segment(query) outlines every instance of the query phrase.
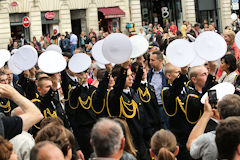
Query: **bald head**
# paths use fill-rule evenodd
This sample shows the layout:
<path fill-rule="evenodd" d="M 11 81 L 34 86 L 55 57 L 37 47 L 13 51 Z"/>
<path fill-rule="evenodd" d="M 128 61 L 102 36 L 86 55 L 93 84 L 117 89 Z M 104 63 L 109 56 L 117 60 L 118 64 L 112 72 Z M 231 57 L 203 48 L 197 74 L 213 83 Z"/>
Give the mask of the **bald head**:
<path fill-rule="evenodd" d="M 57 146 L 57 145 L 51 142 L 47 141 L 42 141 L 44 142 L 41 142 L 35 145 L 32 149 L 30 155 L 30 160 L 64 160 L 64 156 L 62 152 Z"/>

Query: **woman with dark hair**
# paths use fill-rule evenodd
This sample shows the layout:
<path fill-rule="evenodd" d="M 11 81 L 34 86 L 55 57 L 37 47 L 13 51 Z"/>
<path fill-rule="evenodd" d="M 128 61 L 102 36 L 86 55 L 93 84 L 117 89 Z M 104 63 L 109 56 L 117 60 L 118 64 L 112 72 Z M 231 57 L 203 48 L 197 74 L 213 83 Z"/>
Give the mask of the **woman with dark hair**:
<path fill-rule="evenodd" d="M 13 149 L 13 145 L 7 140 L 6 140 L 2 137 L 0 135 L 0 159 L 3 160 L 17 160 L 17 156 L 14 151 Z"/>
<path fill-rule="evenodd" d="M 223 71 L 222 75 L 221 76 L 218 81 L 218 83 L 227 82 L 234 84 L 234 81 L 237 74 L 235 71 L 237 68 L 236 64 L 236 60 L 235 56 L 232 55 L 232 54 L 229 54 L 225 55 L 225 56 L 221 58 L 221 67 Z"/>

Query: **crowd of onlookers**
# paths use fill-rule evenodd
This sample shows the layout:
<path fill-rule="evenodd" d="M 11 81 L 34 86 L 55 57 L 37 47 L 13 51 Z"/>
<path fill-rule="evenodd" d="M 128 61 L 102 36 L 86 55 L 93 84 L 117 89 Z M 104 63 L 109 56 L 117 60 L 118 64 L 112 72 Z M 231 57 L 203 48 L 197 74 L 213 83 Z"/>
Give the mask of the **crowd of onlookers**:
<path fill-rule="evenodd" d="M 94 60 L 90 70 L 77 74 L 72 73 L 68 67 L 61 75 L 65 74 L 72 83 L 76 83 L 69 91 L 67 96 L 70 108 L 74 110 L 69 101 L 80 92 L 77 88 L 86 89 L 87 95 L 92 85 L 99 93 L 104 90 L 97 90 L 105 85 L 109 94 L 113 89 L 112 101 L 116 100 L 115 89 L 120 86 L 120 82 L 124 79 L 124 87 L 138 77 L 141 68 L 142 74 L 139 83 L 146 88 L 150 88 L 141 95 L 149 95 L 154 98 L 155 105 L 150 102 L 150 109 L 154 105 L 159 107 L 156 112 L 161 116 L 162 128 L 171 130 L 156 130 L 148 126 L 143 131 L 150 129 L 152 133 L 146 136 L 136 132 L 140 128 L 145 126 L 135 126 L 135 123 L 145 124 L 150 119 L 154 121 L 156 117 L 150 117 L 155 113 L 148 113 L 144 120 L 136 116 L 145 115 L 144 111 L 150 111 L 145 106 L 138 110 L 134 117 L 129 117 L 126 113 L 121 116 L 107 118 L 101 115 L 95 120 L 93 114 L 98 112 L 83 106 L 79 112 L 90 112 L 90 119 L 95 122 L 90 133 L 85 133 L 87 124 L 83 122 L 75 122 L 71 125 L 82 123 L 80 133 L 88 134 L 93 152 L 89 158 L 98 160 L 109 159 L 134 160 L 143 159 L 137 149 L 138 139 L 144 138 L 143 143 L 149 151 L 148 159 L 164 160 L 185 159 L 181 157 L 208 160 L 224 159 L 233 160 L 238 160 L 240 156 L 240 80 L 239 76 L 240 62 L 240 52 L 235 42 L 235 34 L 238 30 L 234 23 L 232 27 L 226 27 L 223 36 L 228 46 L 227 53 L 221 59 L 221 66 L 216 62 L 207 62 L 201 66 L 196 66 L 189 69 L 176 67 L 169 63 L 166 57 L 166 49 L 169 43 L 176 39 L 184 39 L 192 41 L 205 31 L 212 31 L 218 33 L 214 24 L 206 21 L 202 24 L 191 24 L 185 21 L 179 29 L 174 23 L 166 20 L 163 27 L 158 24 L 154 24 L 143 22 L 142 27 L 137 34 L 146 38 L 149 42 L 149 49 L 144 55 L 131 62 L 129 61 L 110 69 L 101 69 Z M 80 149 L 79 139 L 71 128 L 65 127 L 65 122 L 59 118 L 43 116 L 34 104 L 16 91 L 11 85 L 15 88 L 20 83 L 13 80 L 14 76 L 6 65 L 0 71 L 0 100 L 9 99 L 19 106 L 11 111 L 11 116 L 0 116 L 0 160 L 6 160 L 27 159 L 34 160 L 71 160 L 84 159 L 84 155 Z M 83 31 L 79 36 L 72 33 L 59 34 L 52 36 L 48 34 L 38 41 L 35 36 L 31 42 L 27 42 L 23 35 L 19 42 L 11 40 L 7 50 L 12 51 L 26 44 L 30 44 L 41 54 L 50 44 L 56 44 L 61 48 L 66 59 L 74 55 L 76 50 L 87 53 L 91 56 L 91 50 L 96 42 L 103 39 L 111 33 L 101 30 L 97 33 L 91 29 L 87 35 Z M 24 72 L 21 76 L 26 76 L 25 80 L 32 85 L 29 92 L 34 89 L 38 91 L 40 97 L 45 97 L 50 96 L 54 97 L 52 89 L 53 83 L 61 85 L 64 77 L 58 78 L 53 74 L 46 74 L 35 68 Z M 193 100 L 199 102 L 199 97 L 203 96 L 204 89 L 209 83 L 215 83 L 229 82 L 235 86 L 235 94 L 227 95 L 220 100 L 214 109 L 207 99 L 204 104 L 193 106 L 186 106 Z M 139 90 L 136 94 L 131 85 L 121 90 L 121 95 L 134 98 L 140 101 L 137 105 L 142 105 L 146 100 L 138 98 Z M 29 133 L 33 125 L 38 128 L 35 124 L 40 121 L 39 130 L 34 139 Z M 187 96 L 185 105 L 179 98 L 174 97 L 180 86 L 179 96 Z M 196 116 L 193 111 L 191 116 L 186 112 L 197 106 L 200 114 Z M 124 102 L 124 104 L 129 111 L 135 110 L 127 108 L 135 103 Z M 57 89 L 69 88 L 68 85 L 57 88 L 56 93 L 61 92 Z M 164 100 L 164 91 L 170 91 L 166 98 Z M 77 101 L 88 104 L 78 96 Z M 172 104 L 174 109 L 172 115 L 169 111 Z M 187 76 L 189 84 L 182 83 Z M 105 79 L 109 78 L 107 83 L 101 80 Z M 8 106 L 0 104 L 6 110 Z M 197 120 L 193 123 L 189 117 Z M 86 79 L 85 84 L 79 80 Z M 163 113 L 168 114 L 165 120 Z M 178 124 L 185 126 L 179 129 Z M 119 78 L 115 82 L 112 78 Z M 188 93 L 188 89 L 195 91 Z M 121 32 L 117 28 L 115 32 Z M 89 96 L 93 98 L 94 93 Z M 86 75 L 80 78 L 81 74 Z M 132 118 L 135 122 L 131 123 Z M 120 74 L 120 78 L 116 76 Z"/>

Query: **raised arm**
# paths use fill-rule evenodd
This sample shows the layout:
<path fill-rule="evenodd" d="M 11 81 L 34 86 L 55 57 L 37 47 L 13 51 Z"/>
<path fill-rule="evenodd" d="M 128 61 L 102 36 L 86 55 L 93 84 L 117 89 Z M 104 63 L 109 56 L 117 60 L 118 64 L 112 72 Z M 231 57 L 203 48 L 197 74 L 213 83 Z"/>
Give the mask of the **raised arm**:
<path fill-rule="evenodd" d="M 12 87 L 9 85 L 4 84 L 0 84 L 0 97 L 4 98 L 8 98 L 14 101 L 24 112 L 25 113 L 19 116 L 21 117 L 23 122 L 23 126 L 22 130 L 24 130 L 28 129 L 34 125 L 35 124 L 39 122 L 43 117 L 43 116 L 38 108 L 30 101 L 26 98 L 24 97 L 19 93 Z"/>

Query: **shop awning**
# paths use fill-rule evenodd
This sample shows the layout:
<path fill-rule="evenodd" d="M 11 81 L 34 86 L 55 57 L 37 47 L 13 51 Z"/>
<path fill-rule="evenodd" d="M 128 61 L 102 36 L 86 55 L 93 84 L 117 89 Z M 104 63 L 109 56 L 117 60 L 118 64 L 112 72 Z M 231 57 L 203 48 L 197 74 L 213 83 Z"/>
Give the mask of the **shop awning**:
<path fill-rule="evenodd" d="M 113 7 L 109 8 L 100 8 L 97 10 L 103 13 L 105 19 L 114 18 L 123 17 L 125 16 L 125 12 L 118 7 Z"/>

